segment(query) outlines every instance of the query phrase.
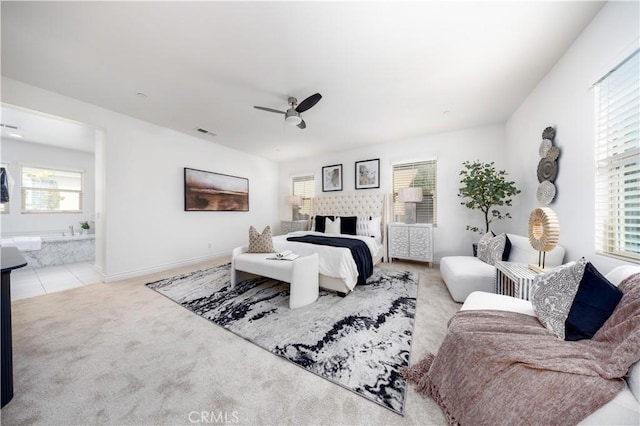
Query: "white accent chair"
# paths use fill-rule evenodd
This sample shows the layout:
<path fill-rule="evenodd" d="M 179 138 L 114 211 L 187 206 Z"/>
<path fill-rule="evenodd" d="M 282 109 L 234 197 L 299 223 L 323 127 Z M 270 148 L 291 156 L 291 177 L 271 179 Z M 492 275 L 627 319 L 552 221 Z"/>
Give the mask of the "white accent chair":
<path fill-rule="evenodd" d="M 473 256 L 448 256 L 441 259 L 440 268 L 441 275 L 453 299 L 457 302 L 464 302 L 468 295 L 475 291 L 495 292 L 496 268 Z M 508 261 L 526 264 L 538 264 L 538 252 L 532 248 L 527 237 L 511 234 L 507 234 L 512 246 Z M 553 251 L 546 253 L 545 267 L 553 267 L 562 264 L 564 258 L 565 250 L 562 246 L 556 246 Z"/>
<path fill-rule="evenodd" d="M 582 425 L 640 425 L 640 360 L 631 367 L 626 379 L 627 386 L 612 400 L 579 423 Z M 478 291 L 474 291 L 466 299 L 460 310 L 495 310 L 515 312 L 537 317 L 531 302 L 513 297 Z M 617 286 L 627 277 L 635 273 L 640 273 L 640 266 L 625 265 L 616 268 L 605 276 L 611 283 Z"/>
<path fill-rule="evenodd" d="M 284 260 L 270 260 L 269 257 L 274 257 L 275 253 L 246 253 L 247 246 L 235 248 L 232 252 L 231 279 L 231 288 L 235 288 L 236 284 L 242 281 L 260 276 L 270 278 L 284 282 L 290 283 L 290 296 L 289 305 L 292 310 L 314 303 L 319 296 L 319 260 L 317 252 L 308 256 L 300 257 L 292 261 Z"/>

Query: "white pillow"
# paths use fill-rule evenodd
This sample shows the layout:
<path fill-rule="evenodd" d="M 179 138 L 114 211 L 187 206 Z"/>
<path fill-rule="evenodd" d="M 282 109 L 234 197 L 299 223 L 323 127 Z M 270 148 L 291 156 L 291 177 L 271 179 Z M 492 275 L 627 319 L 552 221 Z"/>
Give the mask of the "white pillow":
<path fill-rule="evenodd" d="M 356 231 L 356 235 L 361 236 L 370 236 L 369 228 L 370 216 L 357 216 Z"/>
<path fill-rule="evenodd" d="M 325 227 L 325 234 L 336 235 L 340 235 L 341 221 L 339 217 L 338 217 L 334 219 L 336 220 L 331 220 L 330 218 L 326 218 Z"/>
<path fill-rule="evenodd" d="M 371 219 L 368 223 L 369 236 L 376 237 L 381 237 L 381 219 L 383 219 L 379 216 Z"/>

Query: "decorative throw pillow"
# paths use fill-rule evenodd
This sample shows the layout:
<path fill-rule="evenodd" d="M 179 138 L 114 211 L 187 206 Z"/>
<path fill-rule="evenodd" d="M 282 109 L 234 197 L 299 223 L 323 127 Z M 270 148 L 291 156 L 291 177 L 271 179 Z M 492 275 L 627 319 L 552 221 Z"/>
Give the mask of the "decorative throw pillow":
<path fill-rule="evenodd" d="M 325 224 L 325 229 L 324 233 L 326 234 L 335 235 L 339 235 L 340 233 L 341 220 L 340 217 L 335 218 L 335 220 L 333 220 L 327 216 Z"/>
<path fill-rule="evenodd" d="M 252 226 L 249 229 L 249 244 L 247 252 L 250 253 L 274 253 L 275 251 L 273 246 L 272 237 L 270 226 L 266 226 L 261 234 Z"/>
<path fill-rule="evenodd" d="M 505 236 L 505 244 L 501 260 L 504 261 L 508 261 L 510 255 L 511 247 L 512 249 L 512 244 L 508 237 L 508 235 L 504 234 Z"/>
<path fill-rule="evenodd" d="M 478 249 L 477 247 L 478 258 L 482 261 L 486 263 L 492 264 L 491 262 L 490 243 L 493 237 L 494 236 L 492 232 L 487 232 L 478 242 Z"/>
<path fill-rule="evenodd" d="M 538 318 L 543 325 L 561 339 L 565 339 L 565 324 L 574 299 L 583 276 L 587 261 L 583 258 L 578 261 L 559 266 L 546 273 L 535 276 L 532 288 L 531 301 Z"/>
<path fill-rule="evenodd" d="M 370 216 L 359 216 L 357 217 L 356 228 L 356 235 L 363 236 L 370 236 L 369 229 L 369 222 L 371 218 Z"/>
<path fill-rule="evenodd" d="M 318 232 L 325 232 L 325 226 L 326 218 L 329 218 L 334 219 L 334 216 L 324 216 L 319 215 L 315 216 L 315 225 L 314 230 Z"/>
<path fill-rule="evenodd" d="M 573 341 L 592 338 L 605 322 L 610 317 L 623 295 L 622 291 L 612 284 L 589 262 L 586 266 L 576 294 L 566 320 L 565 325 L 565 340 Z"/>
<path fill-rule="evenodd" d="M 376 237 L 381 237 L 381 222 L 382 218 L 383 217 L 379 216 L 371 219 L 368 223 L 368 229 L 369 233 L 368 235 L 375 238 Z"/>
<path fill-rule="evenodd" d="M 357 224 L 357 216 L 350 216 L 346 217 L 342 216 L 340 218 L 341 225 L 340 234 L 355 235 L 357 234 L 356 230 Z"/>
<path fill-rule="evenodd" d="M 511 244 L 506 235 L 507 234 L 502 233 L 492 238 L 489 242 L 489 260 L 488 264 L 494 265 L 498 261 L 502 261 L 504 258 L 504 253 L 506 249 L 507 244 L 509 244 L 509 252 Z"/>

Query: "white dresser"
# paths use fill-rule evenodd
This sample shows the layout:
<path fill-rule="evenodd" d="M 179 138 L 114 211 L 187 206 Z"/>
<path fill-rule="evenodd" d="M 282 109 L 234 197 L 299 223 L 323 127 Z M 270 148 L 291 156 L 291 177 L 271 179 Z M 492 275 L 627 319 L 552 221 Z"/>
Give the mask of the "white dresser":
<path fill-rule="evenodd" d="M 390 261 L 394 258 L 421 261 L 433 263 L 433 251 L 432 224 L 416 223 L 417 224 L 390 223 L 388 226 L 388 250 Z"/>

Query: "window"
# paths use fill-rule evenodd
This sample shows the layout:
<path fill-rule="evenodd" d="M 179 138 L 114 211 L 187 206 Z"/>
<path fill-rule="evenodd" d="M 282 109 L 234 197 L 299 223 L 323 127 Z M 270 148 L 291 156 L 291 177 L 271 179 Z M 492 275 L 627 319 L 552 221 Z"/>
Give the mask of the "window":
<path fill-rule="evenodd" d="M 607 74 L 596 85 L 596 204 L 595 209 L 596 231 L 596 252 L 635 261 L 640 261 L 640 139 L 639 135 L 640 119 L 640 77 L 638 71 L 640 64 L 638 50 L 636 52 Z"/>
<path fill-rule="evenodd" d="M 303 219 L 308 219 L 311 213 L 311 205 L 312 199 L 315 195 L 315 179 L 314 175 L 304 176 L 294 177 L 292 181 L 293 183 L 293 195 L 302 196 L 302 203 L 299 209 L 295 206 L 292 206 L 294 218 Z"/>
<path fill-rule="evenodd" d="M 31 167 L 22 167 L 22 213 L 82 213 L 82 201 L 83 195 L 82 190 L 83 172 L 57 170 Z"/>
<path fill-rule="evenodd" d="M 416 204 L 416 221 L 419 223 L 431 223 L 436 225 L 437 200 L 436 193 L 436 178 L 437 164 L 436 160 L 397 164 L 393 165 L 393 185 L 394 215 L 396 221 L 400 221 L 405 214 L 405 203 L 398 202 L 398 192 L 400 188 L 409 187 L 421 187 L 423 190 L 423 201 Z"/>

